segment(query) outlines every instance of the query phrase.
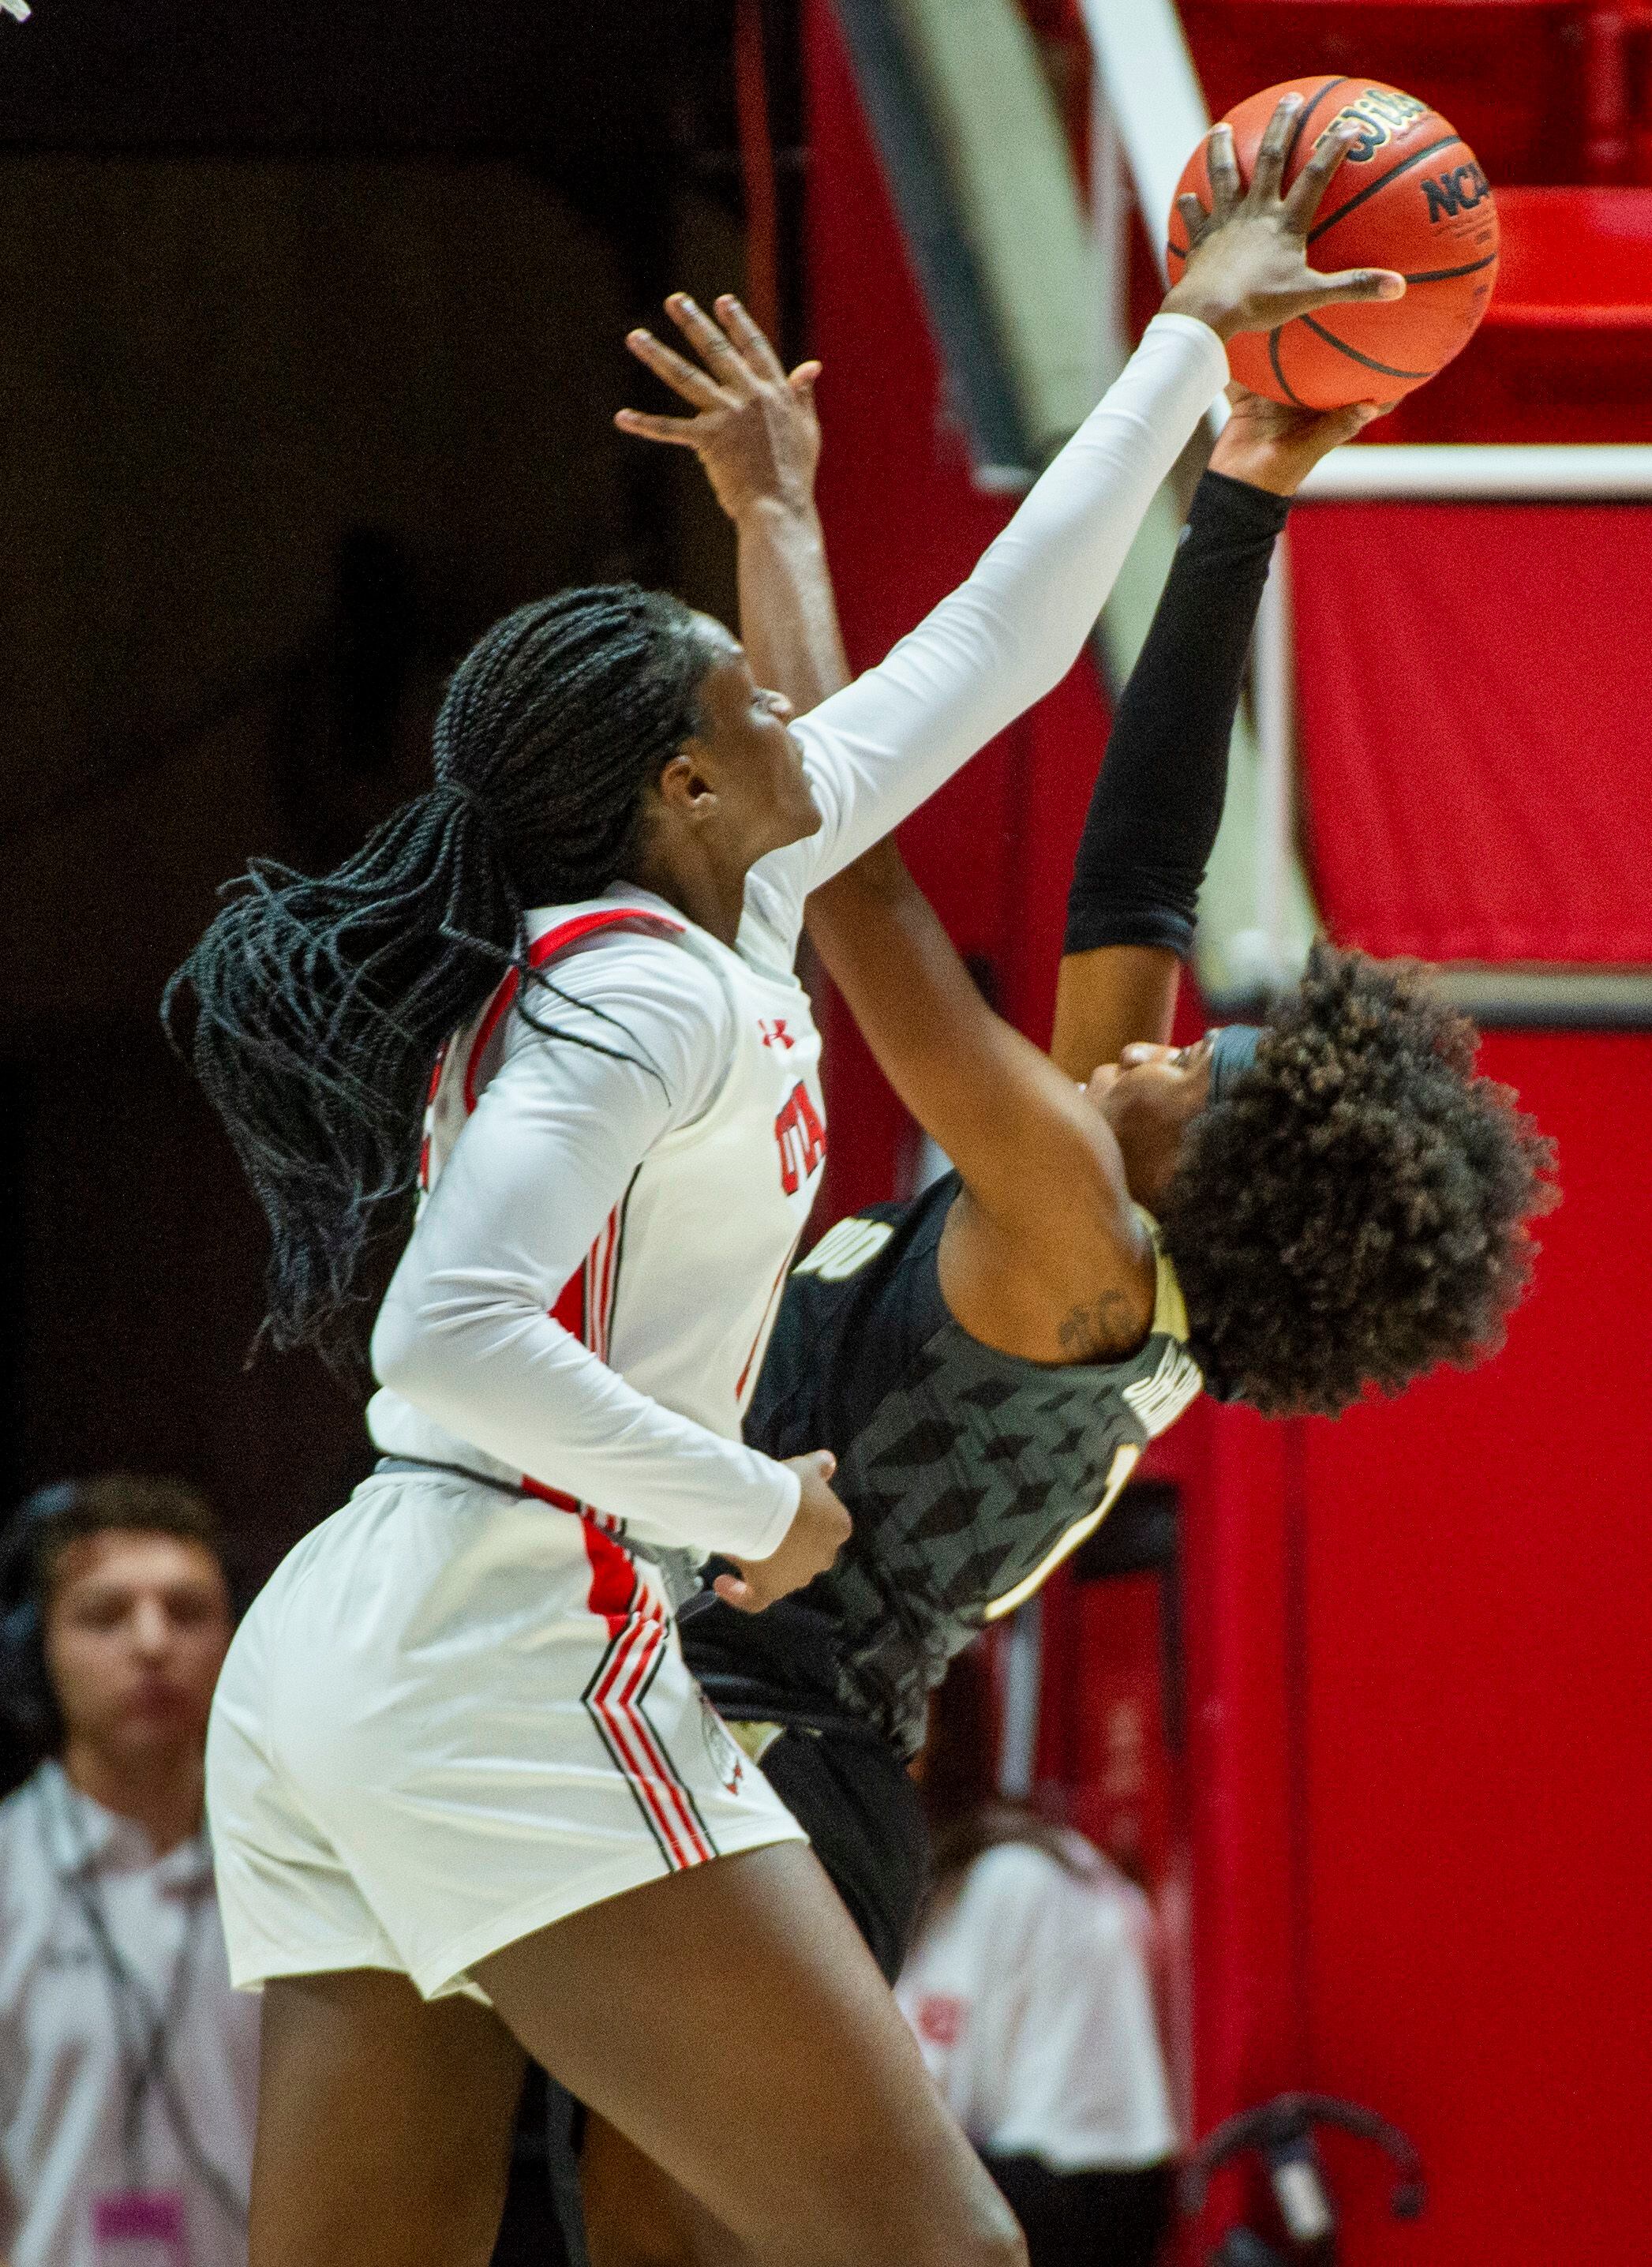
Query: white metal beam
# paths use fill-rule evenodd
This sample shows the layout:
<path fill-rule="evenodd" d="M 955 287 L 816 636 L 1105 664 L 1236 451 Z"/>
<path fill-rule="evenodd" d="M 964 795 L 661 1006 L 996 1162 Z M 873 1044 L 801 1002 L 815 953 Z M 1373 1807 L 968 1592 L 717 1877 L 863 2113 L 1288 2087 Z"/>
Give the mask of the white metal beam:
<path fill-rule="evenodd" d="M 1652 444 L 1366 444 L 1340 449 L 1313 469 L 1299 492 L 1304 500 L 1402 499 L 1610 499 L 1652 495 Z"/>
<path fill-rule="evenodd" d="M 1164 237 L 1177 184 L 1187 158 L 1212 122 L 1173 0 L 1081 0 L 1082 11 L 1151 242 L 1164 272 Z"/>

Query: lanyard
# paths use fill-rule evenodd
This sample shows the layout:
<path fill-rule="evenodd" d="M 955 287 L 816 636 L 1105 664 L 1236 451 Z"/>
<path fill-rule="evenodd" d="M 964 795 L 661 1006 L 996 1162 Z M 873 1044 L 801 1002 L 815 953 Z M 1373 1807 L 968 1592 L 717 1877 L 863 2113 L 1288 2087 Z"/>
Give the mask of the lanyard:
<path fill-rule="evenodd" d="M 187 2004 L 209 1896 L 201 1885 L 189 1894 L 184 1932 L 164 1993 L 158 2002 L 115 1945 L 92 1867 L 92 1854 L 74 1817 L 73 1799 L 64 1787 L 59 1794 L 60 1823 L 70 1856 L 70 1870 L 53 1869 L 78 1907 L 92 1941 L 115 2014 L 126 2085 L 121 2144 L 127 2179 L 135 2189 L 141 2188 L 140 2161 L 144 2109 L 151 2091 L 158 2096 L 183 2157 L 234 2226 L 244 2229 L 247 2214 L 232 2183 L 209 2159 L 198 2140 L 171 2065 L 171 2045 Z M 41 1823 L 49 1859 L 53 1848 L 48 1820 Z M 45 1780 L 35 1782 L 43 1813 L 47 1808 Z"/>

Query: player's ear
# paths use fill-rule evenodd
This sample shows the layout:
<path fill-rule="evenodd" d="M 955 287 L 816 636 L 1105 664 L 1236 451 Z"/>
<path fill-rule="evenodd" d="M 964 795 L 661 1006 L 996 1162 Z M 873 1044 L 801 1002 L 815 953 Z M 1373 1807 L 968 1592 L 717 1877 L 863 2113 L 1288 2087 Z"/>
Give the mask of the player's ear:
<path fill-rule="evenodd" d="M 704 760 L 704 749 L 693 737 L 684 742 L 661 771 L 657 784 L 659 801 L 664 811 L 697 822 L 704 818 L 717 806 L 716 790 Z"/>

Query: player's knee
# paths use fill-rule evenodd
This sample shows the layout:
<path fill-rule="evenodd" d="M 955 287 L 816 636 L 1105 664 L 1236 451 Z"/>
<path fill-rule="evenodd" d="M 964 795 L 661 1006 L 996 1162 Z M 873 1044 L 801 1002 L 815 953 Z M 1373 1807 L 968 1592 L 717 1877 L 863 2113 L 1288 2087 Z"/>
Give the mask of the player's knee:
<path fill-rule="evenodd" d="M 909 2241 L 899 2252 L 890 2252 L 890 2267 L 1028 2267 L 1028 2254 L 1022 2231 L 1007 2209 L 989 2225 L 978 2226 L 966 2232 L 938 2232 L 932 2240 L 920 2237 L 915 2244 Z"/>
<path fill-rule="evenodd" d="M 994 2189 L 991 2197 L 986 2200 L 978 2215 L 983 2223 L 977 2230 L 966 2256 L 955 2253 L 951 2256 L 967 2256 L 971 2267 L 1028 2267 L 1028 2254 L 1024 2233 L 1007 2204 Z M 942 2256 L 936 2253 L 936 2267 Z"/>
<path fill-rule="evenodd" d="M 876 2215 L 877 2227 L 852 2232 L 843 2258 L 848 2267 L 1029 2267 L 1024 2235 L 1007 2204 L 983 2171 L 980 2181 L 951 2210 L 933 2208 L 914 2214 L 890 2208 L 887 2200 Z"/>

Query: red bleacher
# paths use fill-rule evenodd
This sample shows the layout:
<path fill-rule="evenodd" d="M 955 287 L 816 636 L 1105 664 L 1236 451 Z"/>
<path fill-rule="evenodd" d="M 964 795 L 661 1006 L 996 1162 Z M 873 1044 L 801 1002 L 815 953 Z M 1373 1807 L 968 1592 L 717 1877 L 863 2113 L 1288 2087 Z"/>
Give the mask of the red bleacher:
<path fill-rule="evenodd" d="M 1636 442 L 1652 440 L 1652 7 L 1563 4 L 1555 0 L 1187 0 L 1182 18 L 1214 115 L 1261 84 L 1322 69 L 1384 78 L 1426 94 L 1473 146 L 1497 189 L 1504 251 L 1499 291 L 1484 328 L 1445 379 L 1413 395 L 1377 431 L 1383 442 Z"/>
<path fill-rule="evenodd" d="M 1652 442 L 1652 5 L 1582 0 L 1185 0 L 1181 18 L 1213 117 L 1266 84 L 1321 70 L 1381 78 L 1426 94 L 1474 148 L 1497 189 L 1504 247 L 1500 292 L 1483 329 L 1446 379 L 1410 397 L 1372 436 L 1374 442 Z M 1061 54 L 1061 80 L 1070 88 L 1088 54 L 1076 0 L 1024 0 L 1027 15 L 1048 48 Z M 1135 298 L 1143 312 L 1156 294 L 1156 279 L 1142 235 Z"/>

